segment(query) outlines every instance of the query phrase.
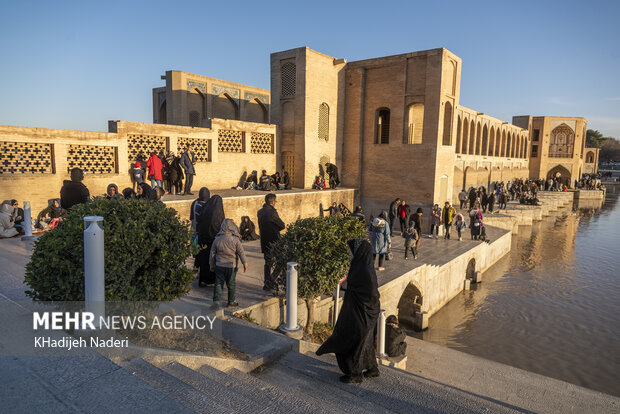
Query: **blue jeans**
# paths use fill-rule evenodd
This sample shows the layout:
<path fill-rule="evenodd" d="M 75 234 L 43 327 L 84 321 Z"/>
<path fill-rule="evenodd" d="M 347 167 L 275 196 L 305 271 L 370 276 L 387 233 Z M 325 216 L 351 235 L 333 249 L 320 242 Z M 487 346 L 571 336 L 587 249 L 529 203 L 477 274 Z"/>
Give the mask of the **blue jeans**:
<path fill-rule="evenodd" d="M 151 179 L 151 185 L 153 189 L 155 189 L 157 183 L 157 187 L 162 187 L 162 183 L 161 180 L 159 180 Z"/>

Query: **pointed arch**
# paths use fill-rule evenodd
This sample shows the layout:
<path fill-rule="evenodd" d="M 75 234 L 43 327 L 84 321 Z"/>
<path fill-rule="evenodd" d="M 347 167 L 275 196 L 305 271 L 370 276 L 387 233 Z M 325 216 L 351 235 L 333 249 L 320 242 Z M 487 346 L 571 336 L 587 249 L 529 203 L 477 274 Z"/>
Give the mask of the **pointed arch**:
<path fill-rule="evenodd" d="M 481 155 L 487 156 L 488 154 L 488 128 L 486 124 L 485 124 L 483 128 L 482 137 L 482 142 Z"/>
<path fill-rule="evenodd" d="M 463 154 L 467 154 L 468 145 L 469 129 L 469 123 L 468 118 L 465 117 L 463 123 L 462 145 L 461 149 L 461 153 Z"/>
<path fill-rule="evenodd" d="M 239 108 L 235 100 L 227 93 L 223 93 L 215 97 L 213 107 L 213 117 L 223 119 L 239 119 Z"/>
<path fill-rule="evenodd" d="M 444 109 L 444 119 L 443 132 L 442 145 L 448 146 L 452 144 L 452 123 L 453 125 L 452 104 L 448 101 L 446 101 Z"/>
<path fill-rule="evenodd" d="M 245 111 L 244 120 L 250 122 L 264 123 L 268 123 L 268 112 L 267 108 L 263 102 L 259 98 L 255 98 L 246 102 L 245 107 Z"/>
<path fill-rule="evenodd" d="M 476 125 L 476 138 L 475 151 L 475 155 L 480 155 L 481 153 L 481 124 L 479 120 Z"/>
<path fill-rule="evenodd" d="M 455 147 L 456 153 L 461 153 L 461 142 L 462 124 L 461 117 L 459 114 L 457 121 L 456 141 L 456 145 Z"/>
<path fill-rule="evenodd" d="M 470 125 L 469 139 L 468 154 L 474 154 L 475 150 L 475 140 L 476 126 L 474 120 L 471 120 Z"/>
<path fill-rule="evenodd" d="M 495 131 L 493 126 L 491 126 L 489 134 L 489 145 L 487 153 L 490 156 L 494 156 L 495 146 Z"/>

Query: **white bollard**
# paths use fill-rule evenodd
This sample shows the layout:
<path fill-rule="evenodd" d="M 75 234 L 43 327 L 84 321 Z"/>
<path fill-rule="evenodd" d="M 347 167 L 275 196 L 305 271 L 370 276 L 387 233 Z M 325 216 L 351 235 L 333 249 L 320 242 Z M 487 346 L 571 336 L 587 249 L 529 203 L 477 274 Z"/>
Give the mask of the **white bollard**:
<path fill-rule="evenodd" d="M 95 319 L 95 327 L 99 327 L 100 316 L 105 316 L 105 286 L 104 253 L 104 232 L 98 223 L 103 221 L 103 217 L 93 216 L 89 216 L 83 218 L 85 227 L 84 234 L 84 264 L 85 286 L 85 311 L 94 313 Z"/>
<path fill-rule="evenodd" d="M 22 238 L 23 241 L 30 240 L 34 239 L 32 232 L 32 228 L 31 207 L 29 201 L 24 201 L 24 218 L 23 216 L 24 230 L 25 234 Z"/>
<path fill-rule="evenodd" d="M 339 312 L 339 306 L 340 290 L 341 286 L 339 282 L 337 285 L 336 292 L 335 306 L 334 309 L 333 326 L 337 325 L 336 324 Z"/>
<path fill-rule="evenodd" d="M 377 349 L 378 353 L 378 357 L 383 358 L 387 358 L 387 355 L 385 353 L 385 347 L 386 325 L 386 321 L 385 310 L 381 309 L 377 323 L 378 324 L 377 331 L 378 341 L 377 339 L 378 345 Z"/>
<path fill-rule="evenodd" d="M 281 326 L 280 330 L 286 334 L 293 337 L 301 337 L 303 334 L 301 328 L 297 322 L 297 288 L 298 276 L 297 269 L 298 263 L 294 262 L 287 262 L 286 305 L 286 323 Z"/>

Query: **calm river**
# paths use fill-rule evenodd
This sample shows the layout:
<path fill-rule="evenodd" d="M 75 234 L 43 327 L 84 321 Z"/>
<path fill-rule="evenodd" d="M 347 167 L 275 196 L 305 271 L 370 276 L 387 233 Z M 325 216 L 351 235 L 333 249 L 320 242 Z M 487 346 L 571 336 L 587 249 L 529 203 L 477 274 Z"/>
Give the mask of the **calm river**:
<path fill-rule="evenodd" d="M 531 227 L 520 227 L 520 234 L 513 237 L 511 252 L 483 275 L 483 282 L 473 290 L 460 294 L 430 319 L 428 331 L 411 335 L 448 347 L 620 397 L 620 202 L 618 202 L 620 187 L 616 187 L 616 193 L 609 192 L 601 210 L 581 210 L 556 213 Z"/>

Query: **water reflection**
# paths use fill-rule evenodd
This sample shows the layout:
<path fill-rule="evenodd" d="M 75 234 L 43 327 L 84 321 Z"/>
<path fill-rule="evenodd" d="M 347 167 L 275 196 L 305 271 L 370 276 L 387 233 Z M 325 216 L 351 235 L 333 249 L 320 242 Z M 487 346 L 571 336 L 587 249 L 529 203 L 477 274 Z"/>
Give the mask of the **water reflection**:
<path fill-rule="evenodd" d="M 604 392 L 620 396 L 620 281 L 618 277 L 620 265 L 620 207 L 617 194 L 611 191 L 601 210 L 585 209 L 574 211 L 565 209 L 530 227 L 521 227 L 519 235 L 513 236 L 511 252 L 483 275 L 483 281 L 475 290 L 463 292 L 431 318 L 428 331 L 411 335 L 466 352 Z"/>

